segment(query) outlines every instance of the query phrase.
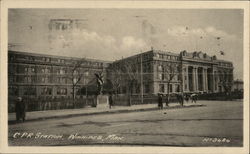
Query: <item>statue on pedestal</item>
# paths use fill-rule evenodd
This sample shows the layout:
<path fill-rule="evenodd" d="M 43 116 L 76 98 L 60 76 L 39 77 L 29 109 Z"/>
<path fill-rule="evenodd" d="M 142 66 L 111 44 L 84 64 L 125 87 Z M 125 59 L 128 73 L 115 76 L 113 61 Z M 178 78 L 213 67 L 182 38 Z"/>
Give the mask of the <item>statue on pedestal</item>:
<path fill-rule="evenodd" d="M 102 94 L 103 90 L 103 83 L 104 85 L 103 77 L 102 73 L 99 74 L 95 73 L 97 84 L 98 89 L 97 94 L 98 95 Z"/>

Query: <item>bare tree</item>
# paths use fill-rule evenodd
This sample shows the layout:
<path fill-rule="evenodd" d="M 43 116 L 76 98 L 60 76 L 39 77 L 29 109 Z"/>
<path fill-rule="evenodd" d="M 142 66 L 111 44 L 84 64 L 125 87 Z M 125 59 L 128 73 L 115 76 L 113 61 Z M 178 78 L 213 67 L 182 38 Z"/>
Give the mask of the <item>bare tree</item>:
<path fill-rule="evenodd" d="M 169 62 L 165 65 L 164 66 L 164 74 L 166 74 L 167 90 L 167 102 L 165 103 L 169 103 L 169 99 L 170 99 L 169 95 L 170 91 L 170 84 L 176 76 L 181 75 L 179 74 L 183 72 L 182 71 L 180 63 L 174 62 Z M 181 90 L 181 85 L 180 88 Z"/>
<path fill-rule="evenodd" d="M 139 79 L 140 73 L 139 75 L 139 71 L 137 68 L 135 64 L 132 60 L 127 60 L 129 59 L 122 61 L 113 65 L 111 68 L 111 72 L 112 76 L 111 80 L 115 90 L 118 91 L 118 89 L 123 85 L 121 85 L 122 83 L 126 85 L 127 89 L 127 92 L 126 90 L 129 99 L 128 101 L 128 105 L 132 105 L 131 100 L 134 86 L 135 87 L 137 87 Z"/>
<path fill-rule="evenodd" d="M 77 88 L 85 73 L 89 71 L 89 69 L 85 69 L 83 70 L 81 66 L 81 65 L 86 61 L 84 57 L 83 59 L 81 59 L 76 61 L 75 60 L 73 65 L 70 69 L 70 73 L 69 71 L 67 78 L 68 76 L 68 78 L 71 82 L 72 86 L 72 93 L 73 105 L 75 108 L 75 104 L 76 88 Z"/>
<path fill-rule="evenodd" d="M 110 73 L 109 71 L 109 79 L 112 85 L 112 91 L 116 92 L 115 93 L 116 96 L 118 94 L 118 90 L 121 88 L 121 84 L 123 81 L 123 74 L 121 70 L 118 65 L 112 65 L 109 69 Z"/>
<path fill-rule="evenodd" d="M 138 83 L 140 75 L 139 71 L 136 66 L 133 62 L 128 60 L 129 61 L 124 61 L 122 69 L 122 73 L 123 72 L 125 76 L 125 80 L 127 84 L 128 88 L 127 94 L 129 97 L 128 105 L 130 106 L 132 105 L 132 101 L 133 87 L 138 87 Z"/>
<path fill-rule="evenodd" d="M 224 91 L 229 98 L 229 96 L 230 95 L 232 88 L 232 83 L 233 81 L 232 76 L 232 72 L 228 71 L 222 71 L 224 72 L 220 72 L 219 77 L 220 75 L 220 82 L 224 89 Z"/>

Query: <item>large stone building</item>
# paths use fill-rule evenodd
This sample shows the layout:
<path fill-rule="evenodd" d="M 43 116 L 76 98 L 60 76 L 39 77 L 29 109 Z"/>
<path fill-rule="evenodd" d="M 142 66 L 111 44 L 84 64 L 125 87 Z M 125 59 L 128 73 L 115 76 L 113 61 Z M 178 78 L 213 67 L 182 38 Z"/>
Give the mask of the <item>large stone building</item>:
<path fill-rule="evenodd" d="M 216 56 L 209 56 L 205 53 L 199 52 L 194 52 L 190 53 L 183 51 L 179 54 L 156 50 L 152 50 L 146 52 L 122 59 L 112 62 L 108 62 L 99 60 L 75 58 L 37 54 L 13 51 L 9 51 L 8 56 L 8 75 L 9 97 L 13 96 L 46 97 L 73 97 L 73 93 L 77 94 L 80 89 L 86 85 L 94 83 L 96 78 L 94 74 L 103 72 L 106 84 L 107 82 L 113 85 L 109 87 L 114 91 L 120 94 L 124 94 L 126 93 L 147 95 L 161 93 L 188 92 L 200 92 L 211 93 L 222 92 L 231 89 L 233 78 L 233 67 L 232 62 L 220 60 L 216 59 Z"/>
<path fill-rule="evenodd" d="M 223 92 L 227 90 L 231 89 L 232 85 L 233 77 L 233 66 L 232 62 L 217 59 L 216 56 L 210 56 L 205 53 L 200 52 L 196 52 L 188 53 L 187 51 L 183 51 L 179 54 L 178 54 L 156 50 L 152 50 L 150 51 L 133 56 L 113 62 L 110 66 L 109 76 L 113 82 L 117 82 L 117 92 L 122 93 L 129 92 L 133 94 L 141 94 L 145 95 L 150 94 L 164 93 L 183 92 L 191 93 L 195 92 L 204 93 L 210 93 Z"/>
<path fill-rule="evenodd" d="M 105 71 L 108 65 L 108 62 L 104 61 L 89 59 L 64 57 L 62 56 L 56 56 L 37 54 L 22 52 L 12 51 L 8 51 L 8 90 L 9 97 L 21 96 L 36 97 L 50 97 L 54 98 L 69 97 L 73 97 L 73 92 L 75 96 L 79 94 L 79 89 L 86 85 L 95 83 L 95 73 L 102 73 L 106 75 Z M 74 87 L 74 93 L 73 90 L 73 85 Z"/>

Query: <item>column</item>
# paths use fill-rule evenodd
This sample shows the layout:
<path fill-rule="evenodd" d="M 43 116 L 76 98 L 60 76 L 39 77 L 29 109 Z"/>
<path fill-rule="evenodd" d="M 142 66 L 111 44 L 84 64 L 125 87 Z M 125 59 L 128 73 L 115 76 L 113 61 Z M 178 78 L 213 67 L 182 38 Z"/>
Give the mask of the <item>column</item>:
<path fill-rule="evenodd" d="M 193 91 L 196 91 L 196 68 L 193 67 L 192 71 L 192 75 L 193 87 Z"/>
<path fill-rule="evenodd" d="M 189 70 L 187 65 L 186 70 L 187 81 L 186 79 L 187 87 L 187 91 L 190 91 L 189 86 Z"/>
<path fill-rule="evenodd" d="M 203 92 L 204 92 L 206 88 L 204 87 L 206 86 L 205 81 L 205 68 L 202 68 L 202 73 L 203 81 L 202 85 L 203 83 L 203 90 L 202 88 Z"/>
<path fill-rule="evenodd" d="M 196 85 L 196 91 L 199 91 L 199 86 L 198 88 L 199 85 L 198 76 L 199 78 L 198 73 L 198 67 L 196 67 L 195 70 L 195 77 L 196 81 L 195 79 Z"/>
<path fill-rule="evenodd" d="M 212 92 L 215 92 L 215 78 L 214 67 L 212 70 Z"/>
<path fill-rule="evenodd" d="M 204 72 L 203 76 L 204 74 L 204 91 L 207 92 L 208 92 L 208 87 L 207 74 L 207 68 L 203 68 Z"/>

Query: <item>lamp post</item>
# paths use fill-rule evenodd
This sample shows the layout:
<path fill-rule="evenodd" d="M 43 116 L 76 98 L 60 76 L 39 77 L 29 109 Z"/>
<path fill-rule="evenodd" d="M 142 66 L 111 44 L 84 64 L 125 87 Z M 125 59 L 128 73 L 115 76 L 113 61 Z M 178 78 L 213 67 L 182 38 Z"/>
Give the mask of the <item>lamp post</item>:
<path fill-rule="evenodd" d="M 140 55 L 141 63 L 140 67 L 141 65 L 141 102 L 143 105 L 143 71 L 142 58 L 142 50 L 141 52 L 141 57 Z"/>

